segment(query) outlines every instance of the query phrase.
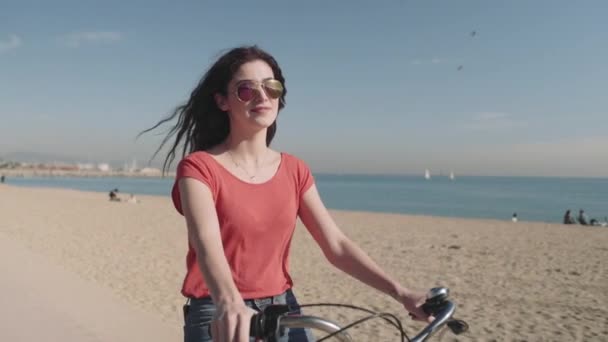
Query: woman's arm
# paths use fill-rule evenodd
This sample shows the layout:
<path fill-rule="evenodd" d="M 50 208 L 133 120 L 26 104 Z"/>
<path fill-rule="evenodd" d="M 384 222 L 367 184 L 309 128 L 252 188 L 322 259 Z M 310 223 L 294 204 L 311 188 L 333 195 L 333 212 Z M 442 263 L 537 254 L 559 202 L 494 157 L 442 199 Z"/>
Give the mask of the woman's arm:
<path fill-rule="evenodd" d="M 179 181 L 179 186 L 182 208 L 187 224 L 189 241 L 196 253 L 197 260 L 215 303 L 223 301 L 243 301 L 232 278 L 231 272 L 225 255 L 221 238 L 218 219 L 213 198 L 209 187 L 194 178 L 184 178 Z"/>
<path fill-rule="evenodd" d="M 360 248 L 341 231 L 334 221 L 323 203 L 314 184 L 303 196 L 300 206 L 299 215 L 302 221 L 322 250 L 327 259 L 332 265 L 364 283 L 392 297 L 400 302 L 419 319 L 426 319 L 426 315 L 418 307 L 420 301 L 424 299 L 424 295 L 406 288 L 387 274 Z"/>
<path fill-rule="evenodd" d="M 212 324 L 212 333 L 215 340 L 224 341 L 248 341 L 250 319 L 254 311 L 246 306 L 234 282 L 229 265 L 224 252 L 219 226 L 219 222 L 212 194 L 208 186 L 194 178 L 184 178 L 179 181 L 180 198 L 182 205 L 182 210 L 186 219 L 188 231 L 188 238 L 196 253 L 198 263 L 217 309 Z"/>

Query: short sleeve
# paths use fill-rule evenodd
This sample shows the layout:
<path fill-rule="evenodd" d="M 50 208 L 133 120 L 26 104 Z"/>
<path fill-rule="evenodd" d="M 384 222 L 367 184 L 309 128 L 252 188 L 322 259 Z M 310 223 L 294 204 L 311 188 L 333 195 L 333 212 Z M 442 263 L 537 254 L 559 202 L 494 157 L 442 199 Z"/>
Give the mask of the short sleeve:
<path fill-rule="evenodd" d="M 314 183 L 314 178 L 310 169 L 306 163 L 298 158 L 297 163 L 298 198 L 301 198 L 306 192 Z"/>
<path fill-rule="evenodd" d="M 215 200 L 217 189 L 214 175 L 206 160 L 195 154 L 188 156 L 180 161 L 177 166 L 175 180 L 172 191 L 172 198 L 174 206 L 179 213 L 183 215 L 180 193 L 179 192 L 179 181 L 183 178 L 193 178 L 198 180 L 208 186 L 212 193 Z"/>

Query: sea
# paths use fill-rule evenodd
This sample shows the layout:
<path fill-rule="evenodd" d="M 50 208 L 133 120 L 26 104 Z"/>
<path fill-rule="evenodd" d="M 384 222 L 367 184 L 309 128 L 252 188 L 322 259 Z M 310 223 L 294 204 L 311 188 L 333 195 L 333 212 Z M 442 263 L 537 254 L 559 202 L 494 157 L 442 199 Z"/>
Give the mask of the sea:
<path fill-rule="evenodd" d="M 447 177 L 434 177 L 428 180 L 420 176 L 358 175 L 315 174 L 315 178 L 318 189 L 327 207 L 333 209 L 434 216 L 510 220 L 515 212 L 520 221 L 562 222 L 565 211 L 569 209 L 576 215 L 580 209 L 584 209 L 589 218 L 595 218 L 599 221 L 608 221 L 608 178 L 504 177 L 461 176 L 452 180 Z M 118 188 L 122 194 L 169 196 L 173 183 L 173 178 L 93 177 L 29 177 L 19 178 L 9 177 L 6 183 L 18 186 L 63 188 L 98 192 L 107 194 L 111 189 Z"/>

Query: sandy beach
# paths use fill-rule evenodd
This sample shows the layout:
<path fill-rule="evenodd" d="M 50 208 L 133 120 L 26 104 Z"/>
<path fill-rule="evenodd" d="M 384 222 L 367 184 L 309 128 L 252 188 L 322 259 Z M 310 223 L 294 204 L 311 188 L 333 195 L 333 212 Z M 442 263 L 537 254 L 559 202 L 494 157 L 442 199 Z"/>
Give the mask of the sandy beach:
<path fill-rule="evenodd" d="M 81 341 L 181 341 L 181 307 L 184 301 L 179 292 L 185 269 L 186 231 L 183 219 L 174 209 L 169 197 L 139 196 L 140 204 L 109 202 L 107 194 L 59 189 L 23 188 L 0 184 L 0 265 L 2 271 L 0 319 L 5 327 L 0 330 L 1 341 L 32 341 L 41 339 L 32 334 L 44 327 L 46 340 Z M 467 321 L 472 328 L 466 335 L 456 336 L 446 333 L 441 341 L 608 341 L 608 229 L 554 224 L 448 218 L 338 211 L 331 211 L 341 228 L 390 273 L 410 287 L 422 289 L 440 285 L 450 287 L 452 299 L 458 304 L 456 316 Z M 298 224 L 292 246 L 291 270 L 296 284 L 294 290 L 302 303 L 329 302 L 348 303 L 399 314 L 409 335 L 415 334 L 423 325 L 407 319 L 398 303 L 331 268 L 302 225 Z M 351 333 L 356 341 L 397 341 L 395 330 L 376 319 L 359 327 Z M 323 315 L 345 325 L 362 315 L 351 311 L 324 308 L 306 310 L 308 314 Z"/>

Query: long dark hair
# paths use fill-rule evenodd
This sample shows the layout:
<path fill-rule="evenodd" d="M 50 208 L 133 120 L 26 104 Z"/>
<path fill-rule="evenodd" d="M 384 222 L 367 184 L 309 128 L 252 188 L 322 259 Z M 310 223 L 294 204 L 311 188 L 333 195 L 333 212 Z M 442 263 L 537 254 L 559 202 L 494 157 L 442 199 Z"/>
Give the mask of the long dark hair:
<path fill-rule="evenodd" d="M 177 107 L 167 118 L 163 119 L 152 127 L 141 132 L 138 136 L 154 129 L 165 123 L 171 121 L 177 117 L 177 122 L 171 128 L 153 155 L 151 159 L 155 157 L 172 136 L 176 135 L 172 147 L 166 156 L 163 165 L 163 176 L 174 160 L 176 151 L 183 139 L 183 144 L 181 157 L 193 152 L 207 150 L 223 142 L 230 132 L 230 123 L 227 113 L 221 110 L 217 105 L 214 95 L 218 93 L 227 96 L 227 85 L 241 66 L 249 61 L 261 60 L 267 63 L 273 71 L 275 79 L 279 80 L 285 87 L 285 80 L 279 66 L 274 57 L 257 46 L 253 45 L 234 48 L 222 55 L 205 74 L 191 93 L 189 100 L 184 104 Z M 267 130 L 266 143 L 268 147 L 276 134 L 277 125 L 276 121 Z M 279 103 L 279 111 L 285 107 L 286 87 Z"/>

